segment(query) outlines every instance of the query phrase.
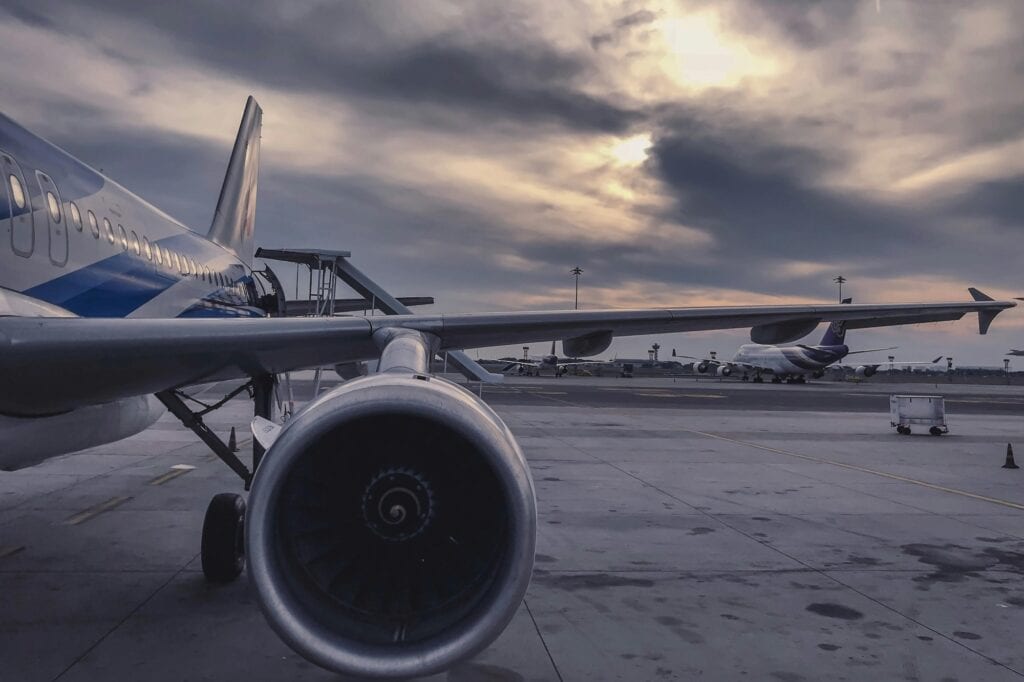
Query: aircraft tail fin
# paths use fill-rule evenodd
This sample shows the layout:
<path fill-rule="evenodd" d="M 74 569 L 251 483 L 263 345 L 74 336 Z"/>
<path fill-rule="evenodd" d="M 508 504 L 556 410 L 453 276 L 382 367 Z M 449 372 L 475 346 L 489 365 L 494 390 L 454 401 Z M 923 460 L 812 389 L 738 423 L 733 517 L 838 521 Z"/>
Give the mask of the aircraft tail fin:
<path fill-rule="evenodd" d="M 834 346 L 845 345 L 845 340 L 846 326 L 844 321 L 834 321 L 828 327 L 819 345 L 824 346 Z M 852 298 L 845 298 L 840 302 L 843 304 L 852 304 Z"/>
<path fill-rule="evenodd" d="M 251 95 L 247 101 L 221 190 L 218 202 L 208 236 L 210 240 L 232 251 L 247 264 L 251 264 L 253 258 L 255 209 L 258 178 L 262 109 Z"/>

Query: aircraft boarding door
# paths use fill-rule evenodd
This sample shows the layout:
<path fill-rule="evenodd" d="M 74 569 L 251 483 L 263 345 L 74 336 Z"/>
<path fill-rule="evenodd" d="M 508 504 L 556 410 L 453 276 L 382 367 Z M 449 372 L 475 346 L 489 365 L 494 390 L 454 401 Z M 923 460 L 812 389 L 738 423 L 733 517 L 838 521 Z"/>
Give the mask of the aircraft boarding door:
<path fill-rule="evenodd" d="M 12 250 L 19 256 L 28 257 L 33 253 L 35 241 L 34 221 L 29 193 L 24 177 L 15 160 L 9 155 L 4 152 L 0 151 L 0 169 L 3 173 L 3 179 L 10 202 L 11 213 L 10 222 L 10 242 Z"/>
<path fill-rule="evenodd" d="M 43 214 L 45 213 L 49 228 L 49 258 L 54 265 L 63 266 L 68 262 L 68 237 L 63 207 L 57 187 L 48 175 L 36 170 L 36 175 L 41 190 Z"/>

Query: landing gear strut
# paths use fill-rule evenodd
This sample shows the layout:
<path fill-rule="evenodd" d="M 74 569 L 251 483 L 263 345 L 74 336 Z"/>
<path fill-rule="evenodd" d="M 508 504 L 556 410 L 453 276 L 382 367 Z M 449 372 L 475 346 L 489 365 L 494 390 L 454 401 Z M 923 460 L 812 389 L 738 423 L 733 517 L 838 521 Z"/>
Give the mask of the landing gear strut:
<path fill-rule="evenodd" d="M 255 415 L 272 420 L 274 390 L 277 378 L 273 375 L 260 375 L 231 392 L 218 402 L 208 405 L 175 390 L 161 392 L 155 395 L 185 426 L 191 430 L 224 462 L 242 479 L 245 490 L 249 490 L 254 475 L 264 454 L 264 448 L 253 438 L 252 471 L 235 455 L 235 449 L 227 444 L 203 422 L 203 416 L 221 407 L 238 394 L 248 389 L 253 401 Z M 213 497 L 207 509 L 202 530 L 201 555 L 203 572 L 208 582 L 223 583 L 232 581 L 240 575 L 245 565 L 244 548 L 244 522 L 246 505 L 243 496 L 233 493 L 222 493 Z M 204 408 L 195 412 L 185 403 L 186 399 L 200 404 Z"/>

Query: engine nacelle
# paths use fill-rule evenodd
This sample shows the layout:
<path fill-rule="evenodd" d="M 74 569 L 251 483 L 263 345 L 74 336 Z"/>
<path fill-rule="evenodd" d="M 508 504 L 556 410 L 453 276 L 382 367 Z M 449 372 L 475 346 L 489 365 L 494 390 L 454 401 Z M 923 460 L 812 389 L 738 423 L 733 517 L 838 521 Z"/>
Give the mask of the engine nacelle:
<path fill-rule="evenodd" d="M 436 673 L 482 650 L 502 632 L 521 604 L 532 574 L 536 533 L 536 502 L 529 468 L 511 433 L 494 411 L 467 391 L 443 379 L 408 374 L 386 373 L 353 380 L 318 398 L 286 424 L 259 466 L 250 495 L 245 529 L 248 570 L 266 618 L 285 642 L 306 658 L 330 670 L 355 676 L 410 677 Z"/>
<path fill-rule="evenodd" d="M 871 366 L 860 366 L 855 369 L 855 375 L 859 377 L 868 378 L 874 375 L 877 371 L 877 367 Z"/>
<path fill-rule="evenodd" d="M 701 362 L 696 365 L 696 370 L 700 373 L 706 373 L 709 368 L 709 363 L 705 362 Z"/>
<path fill-rule="evenodd" d="M 727 377 L 731 375 L 733 371 L 731 367 L 726 365 L 718 366 L 717 372 L 718 376 L 723 377 Z"/>

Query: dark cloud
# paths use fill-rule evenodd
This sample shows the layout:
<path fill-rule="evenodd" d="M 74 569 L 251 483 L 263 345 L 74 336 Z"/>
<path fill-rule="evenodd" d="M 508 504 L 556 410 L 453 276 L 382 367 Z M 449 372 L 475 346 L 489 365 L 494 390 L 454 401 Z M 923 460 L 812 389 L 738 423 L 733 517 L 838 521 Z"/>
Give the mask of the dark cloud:
<path fill-rule="evenodd" d="M 122 57 L 119 41 L 132 42 L 131 23 L 162 33 L 191 58 L 200 60 L 209 66 L 271 87 L 365 97 L 401 105 L 433 104 L 447 107 L 460 126 L 480 119 L 555 123 L 571 130 L 621 132 L 641 118 L 641 114 L 585 92 L 579 87 L 591 66 L 585 60 L 524 36 L 513 45 L 487 41 L 466 32 L 450 32 L 410 41 L 387 34 L 380 26 L 392 15 L 416 10 L 412 3 L 328 3 L 290 14 L 277 3 L 230 1 L 209 3 L 185 0 L 171 4 L 106 1 L 76 3 L 73 11 L 63 11 L 61 2 L 49 8 L 65 31 L 99 39 L 105 54 Z M 35 0 L 12 8 L 16 18 L 48 3 Z"/>

